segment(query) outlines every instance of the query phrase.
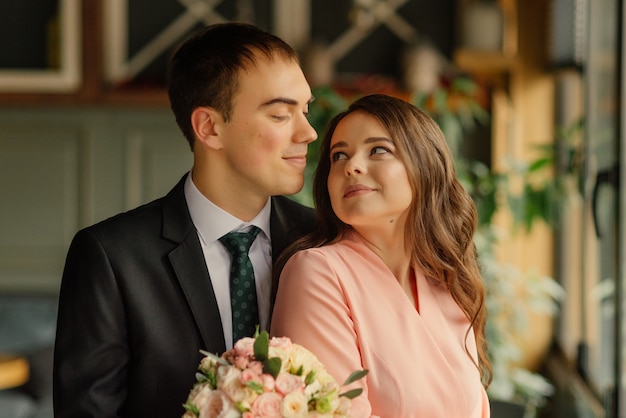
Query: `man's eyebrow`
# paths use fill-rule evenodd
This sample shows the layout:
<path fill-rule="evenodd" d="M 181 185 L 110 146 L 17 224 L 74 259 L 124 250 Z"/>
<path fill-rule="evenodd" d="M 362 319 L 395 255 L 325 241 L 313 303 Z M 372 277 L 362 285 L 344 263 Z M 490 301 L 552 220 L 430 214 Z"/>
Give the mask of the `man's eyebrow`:
<path fill-rule="evenodd" d="M 270 100 L 263 103 L 262 103 L 261 107 L 265 107 L 270 106 L 274 104 L 278 104 L 297 105 L 298 103 L 296 100 L 284 97 L 277 97 Z"/>
<path fill-rule="evenodd" d="M 298 101 L 290 98 L 284 97 L 276 97 L 266 102 L 262 103 L 261 107 L 271 106 L 271 105 L 279 103 L 279 104 L 296 105 L 298 104 Z M 312 103 L 315 99 L 315 97 L 311 95 L 311 98 L 307 101 L 307 105 L 308 104 Z"/>

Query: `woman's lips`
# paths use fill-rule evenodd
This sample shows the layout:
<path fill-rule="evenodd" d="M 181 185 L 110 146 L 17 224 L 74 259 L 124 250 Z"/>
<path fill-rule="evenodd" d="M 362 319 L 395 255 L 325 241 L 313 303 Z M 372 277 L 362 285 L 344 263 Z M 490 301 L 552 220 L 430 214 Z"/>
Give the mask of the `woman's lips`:
<path fill-rule="evenodd" d="M 357 185 L 352 185 L 347 187 L 344 192 L 344 197 L 349 197 L 363 194 L 376 190 L 361 184 L 355 184 Z"/>

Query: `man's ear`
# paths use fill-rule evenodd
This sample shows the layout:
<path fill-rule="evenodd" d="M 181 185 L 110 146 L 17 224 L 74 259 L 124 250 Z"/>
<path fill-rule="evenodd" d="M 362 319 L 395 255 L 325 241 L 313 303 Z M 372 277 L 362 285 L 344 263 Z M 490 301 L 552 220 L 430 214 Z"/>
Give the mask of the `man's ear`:
<path fill-rule="evenodd" d="M 213 149 L 222 149 L 222 144 L 217 132 L 216 125 L 223 123 L 223 119 L 220 113 L 213 108 L 201 106 L 194 109 L 191 115 L 191 121 L 196 140 Z"/>

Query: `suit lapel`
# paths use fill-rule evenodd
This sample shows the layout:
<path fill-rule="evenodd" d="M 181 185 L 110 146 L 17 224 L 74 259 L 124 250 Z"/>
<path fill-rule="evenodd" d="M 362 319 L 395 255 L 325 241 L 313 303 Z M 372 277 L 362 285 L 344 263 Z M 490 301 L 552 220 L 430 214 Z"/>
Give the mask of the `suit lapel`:
<path fill-rule="evenodd" d="M 194 317 L 205 348 L 209 351 L 220 354 L 226 350 L 222 325 L 216 299 L 206 265 L 199 239 L 189 213 L 184 194 L 185 176 L 164 199 L 163 206 L 163 236 L 179 244 L 168 254 L 174 273 L 180 284 Z"/>
<path fill-rule="evenodd" d="M 303 234 L 298 232 L 295 220 L 293 219 L 294 213 L 289 214 L 288 207 L 280 200 L 282 198 L 272 197 L 272 208 L 270 220 L 270 224 L 272 245 L 272 257 L 273 265 L 275 265 L 278 257 L 294 240 L 295 236 L 300 236 Z M 276 274 L 272 274 L 272 287 L 270 297 L 270 312 L 272 312 L 278 288 L 278 278 Z M 282 199 L 287 199 L 283 197 Z M 270 321 L 271 323 L 271 314 Z"/>
<path fill-rule="evenodd" d="M 163 236 L 178 244 L 168 255 L 176 278 L 179 282 L 194 317 L 205 348 L 211 352 L 220 354 L 226 350 L 223 329 L 216 298 L 214 293 L 199 239 L 189 213 L 184 194 L 184 185 L 187 174 L 181 180 L 163 200 Z M 312 229 L 313 221 L 303 216 L 300 209 L 295 209 L 295 205 L 285 197 L 272 197 L 272 207 L 270 219 L 270 225 L 272 245 L 272 256 L 274 264 L 279 255 L 295 238 Z M 278 278 L 273 278 L 270 304 L 272 309 L 278 287 Z"/>
<path fill-rule="evenodd" d="M 270 220 L 270 225 L 272 245 L 272 262 L 275 263 L 278 257 L 282 252 L 293 240 L 290 233 L 293 226 L 292 222 L 288 215 L 286 210 L 281 204 L 280 200 L 276 198 L 272 198 L 272 206 Z"/>

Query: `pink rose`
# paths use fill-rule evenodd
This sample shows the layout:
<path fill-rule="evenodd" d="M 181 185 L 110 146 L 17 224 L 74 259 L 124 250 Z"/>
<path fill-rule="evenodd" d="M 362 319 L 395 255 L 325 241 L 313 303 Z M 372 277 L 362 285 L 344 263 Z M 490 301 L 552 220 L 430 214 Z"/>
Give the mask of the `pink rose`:
<path fill-rule="evenodd" d="M 245 385 L 246 383 L 251 381 L 253 382 L 257 382 L 261 383 L 261 380 L 259 374 L 257 374 L 254 370 L 247 368 L 249 369 L 242 370 L 242 371 L 239 377 L 241 383 Z"/>
<path fill-rule="evenodd" d="M 221 357 L 227 361 L 232 364 L 236 355 L 234 349 L 230 349 L 223 353 Z"/>
<path fill-rule="evenodd" d="M 270 339 L 269 344 L 270 347 L 276 347 L 281 348 L 287 350 L 291 348 L 292 342 L 289 337 L 274 337 Z"/>
<path fill-rule="evenodd" d="M 275 392 L 267 392 L 262 394 L 252 403 L 250 412 L 252 412 L 254 417 L 261 418 L 281 418 L 281 408 L 282 396 Z"/>
<path fill-rule="evenodd" d="M 284 373 L 278 375 L 275 382 L 275 387 L 276 391 L 283 395 L 285 395 L 296 390 L 302 390 L 304 387 L 304 382 L 300 376 L 293 375 L 288 373 Z"/>
<path fill-rule="evenodd" d="M 241 370 L 248 368 L 249 364 L 249 358 L 246 356 L 235 356 L 231 361 L 235 366 Z"/>
<path fill-rule="evenodd" d="M 274 391 L 275 385 L 275 380 L 272 375 L 268 374 L 262 374 L 261 377 L 265 392 L 269 392 Z"/>
<path fill-rule="evenodd" d="M 248 368 L 254 371 L 257 375 L 261 375 L 263 372 L 263 365 L 261 362 L 257 361 L 253 361 L 248 364 Z"/>
<path fill-rule="evenodd" d="M 249 358 L 253 357 L 254 353 L 254 345 L 255 339 L 250 337 L 246 337 L 241 339 L 236 342 L 233 348 L 236 356 L 240 356 Z"/>

